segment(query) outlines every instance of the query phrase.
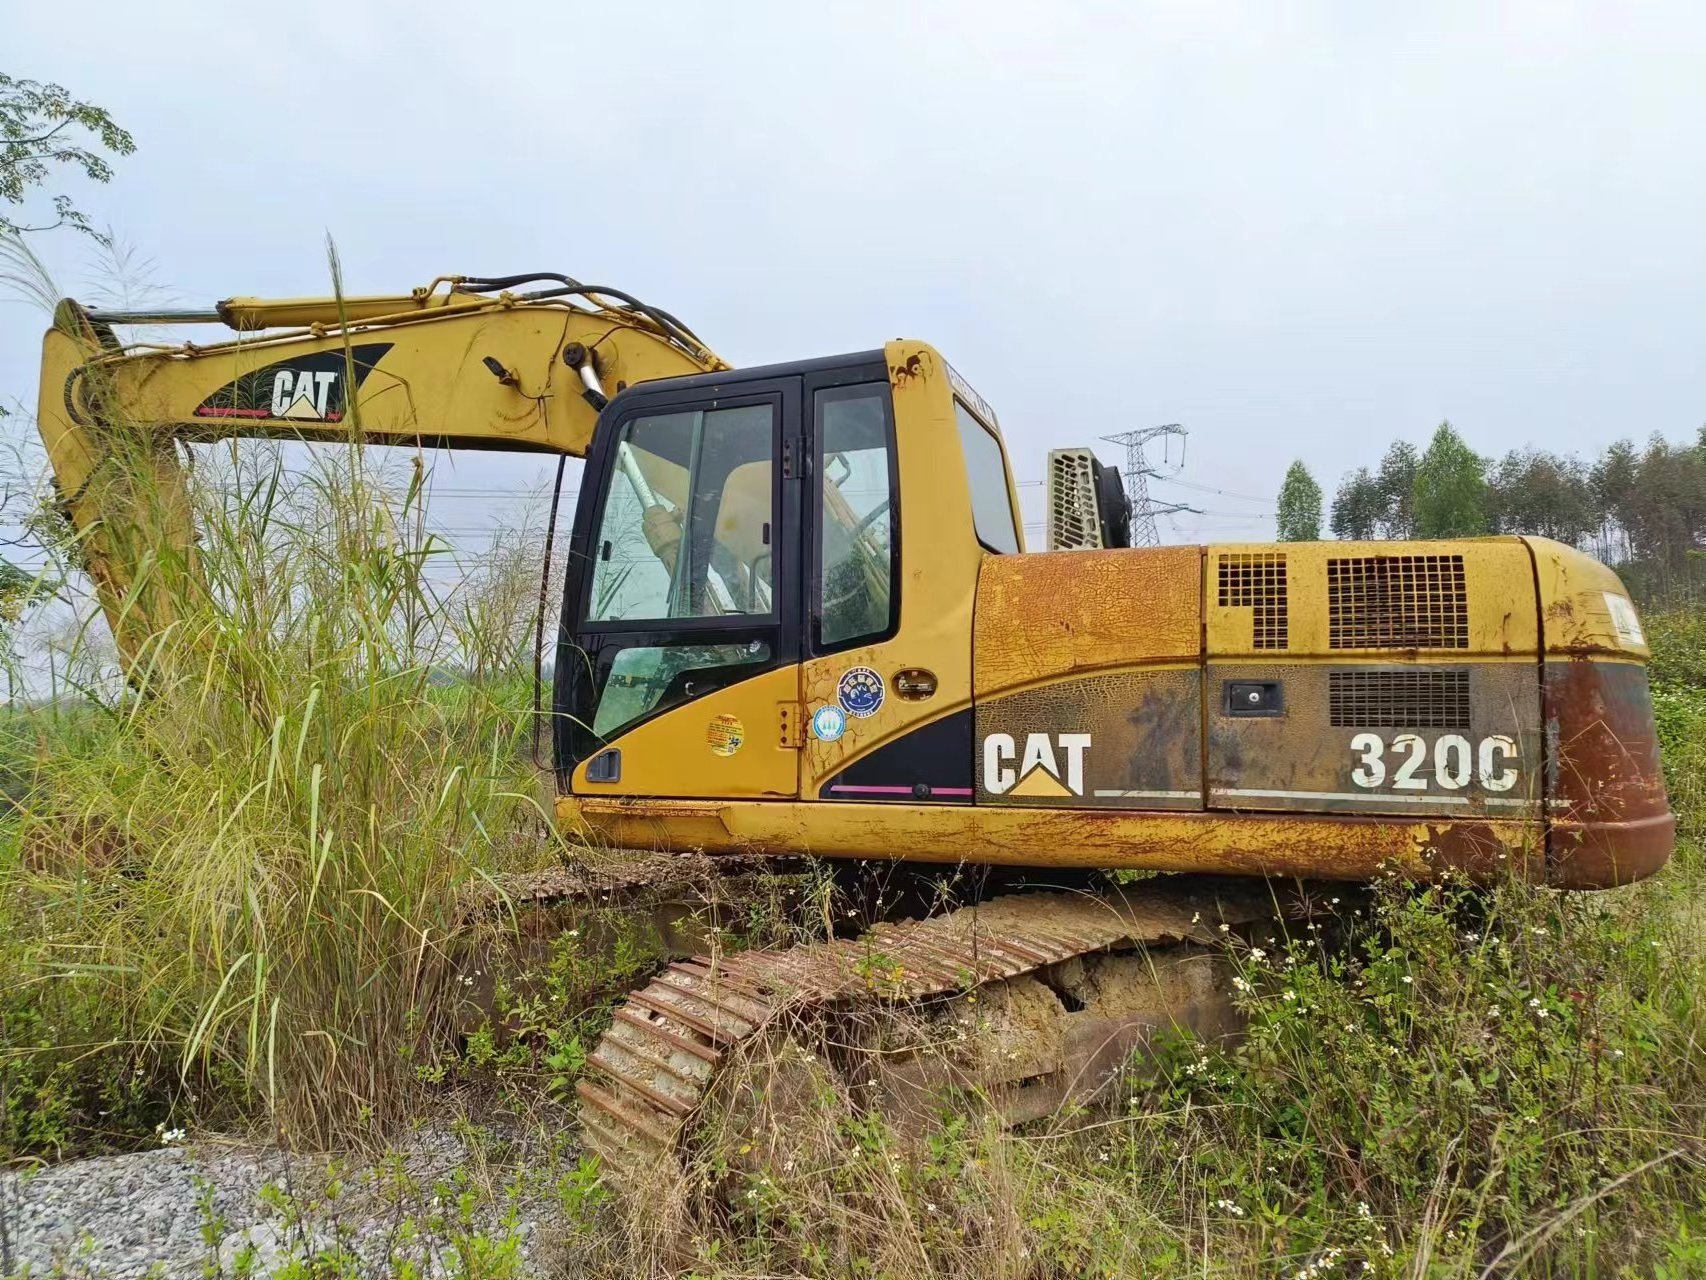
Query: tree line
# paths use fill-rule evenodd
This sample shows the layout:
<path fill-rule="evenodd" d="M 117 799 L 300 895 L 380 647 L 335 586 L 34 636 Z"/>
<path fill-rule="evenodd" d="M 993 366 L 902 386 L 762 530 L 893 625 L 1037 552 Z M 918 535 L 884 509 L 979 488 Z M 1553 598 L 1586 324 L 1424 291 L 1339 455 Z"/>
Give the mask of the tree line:
<path fill-rule="evenodd" d="M 1316 540 L 1325 526 L 1338 540 L 1427 539 L 1518 533 L 1543 536 L 1583 549 L 1620 568 L 1648 594 L 1706 585 L 1706 426 L 1692 443 L 1673 444 L 1656 435 L 1643 447 L 1621 439 L 1592 460 L 1536 448 L 1514 450 L 1497 459 L 1479 456 L 1448 421 L 1437 427 L 1425 451 L 1402 439 L 1389 447 L 1377 468 L 1361 467 L 1343 476 L 1324 518 L 1322 489 L 1301 461 L 1293 463 L 1282 482 L 1277 505 L 1278 538 L 1283 541 Z"/>

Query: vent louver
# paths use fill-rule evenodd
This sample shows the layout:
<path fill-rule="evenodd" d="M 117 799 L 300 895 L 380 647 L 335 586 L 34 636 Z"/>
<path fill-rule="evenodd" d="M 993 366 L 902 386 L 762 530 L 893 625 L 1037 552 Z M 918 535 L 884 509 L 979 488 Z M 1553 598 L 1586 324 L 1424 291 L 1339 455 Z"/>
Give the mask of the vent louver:
<path fill-rule="evenodd" d="M 1334 559 L 1328 560 L 1329 644 L 1331 649 L 1430 648 L 1465 648 L 1469 647 L 1467 597 L 1462 555 L 1403 555 Z"/>
<path fill-rule="evenodd" d="M 1470 725 L 1470 699 L 1469 672 L 1465 669 L 1383 671 L 1379 670 L 1334 671 L 1329 673 L 1329 711 L 1331 727 L 1403 728 L 1408 729 L 1468 729 Z"/>
<path fill-rule="evenodd" d="M 1283 553 L 1221 554 L 1218 564 L 1218 602 L 1221 607 L 1246 607 L 1252 609 L 1252 649 L 1286 649 L 1289 644 L 1286 559 Z"/>

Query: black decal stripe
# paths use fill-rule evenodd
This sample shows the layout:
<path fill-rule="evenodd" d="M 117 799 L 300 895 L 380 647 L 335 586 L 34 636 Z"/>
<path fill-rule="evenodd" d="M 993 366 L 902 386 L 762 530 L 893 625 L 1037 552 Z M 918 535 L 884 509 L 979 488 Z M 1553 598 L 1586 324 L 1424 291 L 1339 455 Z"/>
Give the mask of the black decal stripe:
<path fill-rule="evenodd" d="M 192 413 L 196 417 L 291 421 L 287 418 L 275 418 L 272 407 L 274 382 L 278 373 L 285 372 L 298 376 L 304 373 L 344 373 L 349 365 L 353 365 L 355 384 L 358 389 L 394 343 L 367 343 L 352 347 L 348 353 L 348 366 L 344 350 L 324 351 L 276 362 L 244 374 L 210 394 Z M 332 383 L 325 412 L 310 421 L 336 422 L 342 420 L 349 401 L 344 377 L 339 377 Z"/>
<path fill-rule="evenodd" d="M 973 799 L 972 711 L 967 708 L 912 730 L 878 748 L 830 779 L 820 790 L 821 800 L 912 803 L 971 803 Z"/>

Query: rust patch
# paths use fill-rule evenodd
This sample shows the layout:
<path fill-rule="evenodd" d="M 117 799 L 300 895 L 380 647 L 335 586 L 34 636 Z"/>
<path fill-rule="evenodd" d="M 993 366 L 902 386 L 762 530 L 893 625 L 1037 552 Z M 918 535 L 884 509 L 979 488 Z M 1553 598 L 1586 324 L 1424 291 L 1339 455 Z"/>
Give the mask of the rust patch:
<path fill-rule="evenodd" d="M 1646 670 L 1637 664 L 1576 659 L 1546 663 L 1545 687 L 1548 736 L 1553 748 L 1552 827 L 1548 880 L 1559 887 L 1600 889 L 1649 876 L 1667 861 L 1674 843 L 1674 818 L 1668 806 Z"/>
<path fill-rule="evenodd" d="M 1096 671 L 1166 662 L 1196 662 L 1201 654 L 1201 550 L 1196 547 L 1165 547 L 990 557 L 979 574 L 976 608 L 974 660 L 975 694 L 979 699 L 1050 680 Z"/>
<path fill-rule="evenodd" d="M 1450 866 L 1484 875 L 1514 865 L 1535 877 L 1544 877 L 1544 825 L 1537 821 L 1407 819 L 1309 813 L 1166 812 L 1008 805 L 949 806 L 900 804 L 739 802 L 726 805 L 719 821 L 682 821 L 670 801 L 647 801 L 644 817 L 604 800 L 576 800 L 579 814 L 611 842 L 645 846 L 668 834 L 680 844 L 695 844 L 708 853 L 796 854 L 804 849 L 819 857 L 1004 865 L 1117 868 L 1358 881 L 1393 871 L 1423 878 Z"/>
<path fill-rule="evenodd" d="M 891 380 L 896 387 L 904 385 L 915 379 L 921 379 L 929 376 L 928 361 L 924 352 L 915 352 L 903 362 L 891 366 L 890 370 Z"/>

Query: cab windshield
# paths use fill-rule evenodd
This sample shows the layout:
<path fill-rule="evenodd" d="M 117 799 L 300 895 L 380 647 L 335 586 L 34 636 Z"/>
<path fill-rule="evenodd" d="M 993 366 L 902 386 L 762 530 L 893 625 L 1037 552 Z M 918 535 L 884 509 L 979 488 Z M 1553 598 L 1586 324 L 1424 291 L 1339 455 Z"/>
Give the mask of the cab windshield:
<path fill-rule="evenodd" d="M 593 552 L 595 563 L 587 618 L 592 622 L 660 620 L 739 615 L 761 617 L 773 614 L 775 584 L 773 467 L 775 432 L 773 405 L 767 403 L 722 409 L 697 409 L 637 417 L 623 425 L 616 449 L 616 460 Z"/>

